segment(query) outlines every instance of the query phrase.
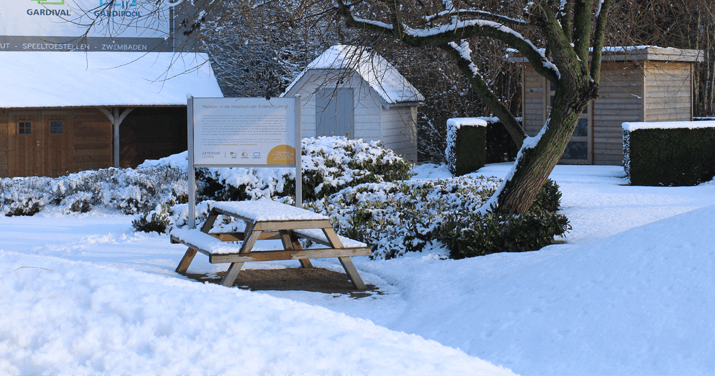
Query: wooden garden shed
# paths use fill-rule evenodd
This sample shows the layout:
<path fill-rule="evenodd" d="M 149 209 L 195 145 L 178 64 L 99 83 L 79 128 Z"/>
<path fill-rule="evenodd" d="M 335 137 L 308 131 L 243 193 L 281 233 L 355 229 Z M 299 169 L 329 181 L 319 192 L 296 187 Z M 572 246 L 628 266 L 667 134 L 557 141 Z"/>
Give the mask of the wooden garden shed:
<path fill-rule="evenodd" d="M 292 97 L 298 94 L 302 95 L 302 137 L 338 135 L 343 136 L 347 135 L 369 141 L 380 140 L 387 147 L 415 162 L 417 161 L 417 108 L 425 98 L 386 60 L 370 50 L 355 46 L 337 45 L 330 48 L 313 61 L 308 66 L 291 84 L 282 96 Z"/>
<path fill-rule="evenodd" d="M 600 97 L 588 105 L 582 116 L 560 163 L 618 165 L 622 164 L 623 153 L 621 124 L 625 122 L 680 121 L 691 121 L 693 114 L 693 64 L 704 60 L 700 51 L 648 46 L 632 47 L 605 47 L 603 53 L 600 83 Z M 545 123 L 556 88 L 542 76 L 538 75 L 530 64 L 522 57 L 515 57 L 510 61 L 521 63 L 523 68 L 522 97 L 522 114 L 525 130 L 531 136 L 536 135 Z"/>
<path fill-rule="evenodd" d="M 134 167 L 146 159 L 154 159 L 186 150 L 186 112 L 187 94 L 209 97 L 222 97 L 221 92 L 205 55 L 195 54 L 115 52 L 0 52 L 0 66 L 3 72 L 0 80 L 0 177 L 33 176 L 56 176 L 83 170 L 113 167 Z"/>

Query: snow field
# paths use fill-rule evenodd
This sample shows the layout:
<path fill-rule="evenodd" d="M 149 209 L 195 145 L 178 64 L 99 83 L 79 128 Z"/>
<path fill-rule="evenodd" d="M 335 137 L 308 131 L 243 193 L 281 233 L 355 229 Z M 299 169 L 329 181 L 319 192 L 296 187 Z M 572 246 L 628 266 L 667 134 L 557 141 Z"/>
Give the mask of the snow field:
<path fill-rule="evenodd" d="M 282 374 L 479 374 L 510 375 L 509 371 L 421 337 L 389 330 L 362 319 L 353 318 L 318 307 L 257 293 L 86 263 L 5 251 L 0 251 L 2 270 L 0 274 L 0 305 L 12 308 L 0 317 L 0 373 L 25 375 L 30 374 Z"/>

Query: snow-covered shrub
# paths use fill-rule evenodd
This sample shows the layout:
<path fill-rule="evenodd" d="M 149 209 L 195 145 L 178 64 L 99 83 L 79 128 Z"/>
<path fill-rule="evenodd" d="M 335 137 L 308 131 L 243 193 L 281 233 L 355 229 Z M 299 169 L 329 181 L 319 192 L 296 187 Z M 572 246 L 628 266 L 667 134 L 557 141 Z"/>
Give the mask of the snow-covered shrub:
<path fill-rule="evenodd" d="M 431 240 L 436 229 L 440 227 L 445 215 L 455 212 L 476 210 L 486 201 L 499 184 L 499 180 L 495 178 L 465 176 L 446 180 L 422 180 L 375 184 L 369 183 L 345 189 L 327 198 L 306 204 L 312 210 L 328 215 L 337 231 L 342 235 L 370 244 L 373 248 L 373 258 L 392 258 L 411 251 L 419 251 Z"/>
<path fill-rule="evenodd" d="M 472 244 L 472 238 L 461 239 L 462 229 L 472 226 L 484 226 L 495 229 L 499 226 L 516 231 L 525 230 L 527 242 L 516 237 L 517 244 L 524 244 L 532 250 L 540 248 L 542 239 L 552 240 L 554 236 L 563 234 L 565 229 L 553 225 L 554 220 L 559 224 L 567 218 L 553 213 L 558 207 L 561 195 L 556 184 L 549 180 L 536 199 L 529 216 L 505 215 L 491 215 L 470 224 L 469 220 L 457 222 L 458 218 L 472 218 L 474 213 L 488 200 L 500 183 L 501 179 L 469 176 L 463 176 L 447 180 L 407 181 L 377 184 L 371 183 L 347 188 L 329 197 L 303 205 L 313 210 L 328 215 L 337 231 L 342 235 L 368 243 L 373 247 L 372 258 L 392 258 L 408 252 L 422 250 L 424 246 L 436 240 L 451 248 L 456 245 L 468 244 L 473 247 L 482 247 Z M 514 234 L 506 232 L 495 237 L 504 244 L 509 244 L 507 238 Z M 542 227 L 520 228 L 534 225 L 523 218 L 543 221 Z M 501 222 L 488 222 L 500 217 Z"/>
<path fill-rule="evenodd" d="M 385 149 L 381 142 L 366 142 L 360 139 L 348 139 L 344 137 L 303 138 L 302 168 L 303 174 L 303 201 L 310 201 L 331 195 L 347 187 L 365 183 L 377 183 L 408 179 L 410 178 L 411 163 L 389 149 Z M 234 167 L 232 168 L 203 168 L 198 170 L 197 178 L 198 194 L 203 199 L 225 201 L 253 200 L 263 198 L 294 197 L 295 187 L 295 168 L 254 168 Z"/>
<path fill-rule="evenodd" d="M 447 145 L 445 154 L 449 170 L 453 175 L 460 176 L 475 171 L 485 165 L 486 161 L 486 130 L 487 122 L 480 118 L 452 118 L 447 121 Z"/>
<path fill-rule="evenodd" d="M 166 167 L 154 167 L 145 169 L 122 169 L 112 168 L 93 171 L 84 171 L 56 178 L 42 177 L 10 178 L 0 179 L 0 212 L 6 216 L 19 215 L 32 215 L 50 204 L 58 205 L 67 212 L 85 212 L 90 210 L 92 206 L 100 205 L 121 210 L 129 214 L 134 214 L 154 207 L 158 204 L 167 204 L 171 205 L 181 202 L 186 202 L 188 195 L 185 170 Z"/>
<path fill-rule="evenodd" d="M 163 204 L 157 206 L 153 211 L 144 213 L 131 222 L 136 231 L 151 232 L 164 233 L 168 227 L 172 224 L 172 222 L 169 216 L 169 209 L 167 205 Z"/>
<path fill-rule="evenodd" d="M 436 238 L 443 242 L 450 251 L 450 257 L 456 259 L 484 255 L 501 252 L 518 252 L 536 250 L 552 243 L 555 236 L 562 235 L 571 228 L 566 217 L 557 213 L 546 211 L 531 211 L 522 214 L 496 213 L 489 212 L 483 215 L 479 212 L 450 213 L 437 233 Z"/>
<path fill-rule="evenodd" d="M 521 214 L 488 212 L 484 214 L 475 210 L 448 213 L 440 228 L 435 234 L 435 238 L 443 242 L 450 251 L 450 257 L 458 259 L 483 255 L 500 252 L 518 252 L 535 250 L 552 243 L 555 236 L 560 236 L 566 233 L 571 227 L 566 216 L 556 213 L 560 206 L 561 193 L 556 183 L 551 180 L 547 179 L 528 211 Z"/>

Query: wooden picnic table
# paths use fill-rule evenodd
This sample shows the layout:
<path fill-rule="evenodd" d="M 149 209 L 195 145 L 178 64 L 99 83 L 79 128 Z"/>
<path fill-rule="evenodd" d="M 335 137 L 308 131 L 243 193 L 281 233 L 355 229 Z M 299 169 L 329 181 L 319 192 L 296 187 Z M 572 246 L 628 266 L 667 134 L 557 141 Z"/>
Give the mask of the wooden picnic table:
<path fill-rule="evenodd" d="M 181 274 L 185 273 L 198 251 L 209 256 L 209 263 L 231 263 L 221 282 L 225 286 L 232 286 L 245 262 L 285 260 L 300 260 L 302 267 L 311 268 L 310 258 L 337 257 L 357 290 L 362 290 L 366 288 L 350 257 L 355 256 L 368 256 L 371 250 L 366 244 L 338 235 L 333 228 L 327 216 L 270 200 L 265 199 L 256 201 L 226 202 L 216 202 L 209 205 L 210 211 L 207 219 L 201 229 L 175 229 L 171 231 L 171 242 L 182 243 L 189 247 L 175 271 Z M 247 226 L 245 232 L 210 232 L 219 215 L 229 216 L 243 220 Z M 280 239 L 284 250 L 264 250 L 256 246 L 259 240 Z M 303 249 L 299 241 L 300 238 L 308 239 L 327 248 L 317 248 Z"/>

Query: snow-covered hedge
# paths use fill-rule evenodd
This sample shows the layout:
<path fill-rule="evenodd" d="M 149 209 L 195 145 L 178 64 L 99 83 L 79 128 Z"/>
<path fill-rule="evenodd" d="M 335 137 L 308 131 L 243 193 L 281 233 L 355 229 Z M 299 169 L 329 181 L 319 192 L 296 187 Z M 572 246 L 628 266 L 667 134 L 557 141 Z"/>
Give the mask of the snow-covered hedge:
<path fill-rule="evenodd" d="M 487 122 L 479 118 L 452 118 L 447 120 L 447 146 L 445 151 L 445 155 L 449 170 L 453 175 L 460 176 L 475 171 L 485 165 L 486 161 L 486 132 Z"/>
<path fill-rule="evenodd" d="M 66 212 L 85 212 L 97 205 L 118 209 L 130 214 L 135 214 L 155 207 L 162 204 L 172 205 L 181 202 L 186 202 L 188 196 L 185 170 L 162 166 L 140 169 L 122 169 L 112 168 L 93 171 L 85 171 L 56 178 L 44 177 L 21 177 L 0 179 L 0 213 L 7 216 L 20 215 L 33 215 L 48 205 L 58 205 Z"/>
<path fill-rule="evenodd" d="M 303 174 L 303 201 L 311 201 L 328 196 L 345 188 L 364 183 L 378 183 L 409 179 L 412 164 L 391 150 L 386 148 L 379 142 L 366 142 L 360 139 L 348 139 L 344 137 L 303 138 L 302 168 Z M 199 196 L 205 200 L 231 201 L 252 200 L 263 198 L 290 197 L 294 200 L 295 186 L 295 169 L 291 168 L 208 168 L 200 169 L 197 181 L 199 186 Z"/>
<path fill-rule="evenodd" d="M 555 236 L 563 236 L 570 228 L 568 218 L 555 212 L 559 209 L 561 194 L 556 183 L 550 180 L 546 181 L 528 212 L 520 214 L 487 212 L 485 215 L 478 211 L 464 211 L 448 213 L 442 221 L 442 226 L 435 232 L 435 237 L 445 244 L 450 251 L 450 257 L 456 259 L 478 256 L 501 252 L 518 252 L 536 250 L 552 243 Z"/>
<path fill-rule="evenodd" d="M 657 186 L 692 186 L 712 179 L 715 174 L 715 121 L 699 121 L 695 122 L 663 122 L 623 123 L 624 167 L 632 185 Z"/>

